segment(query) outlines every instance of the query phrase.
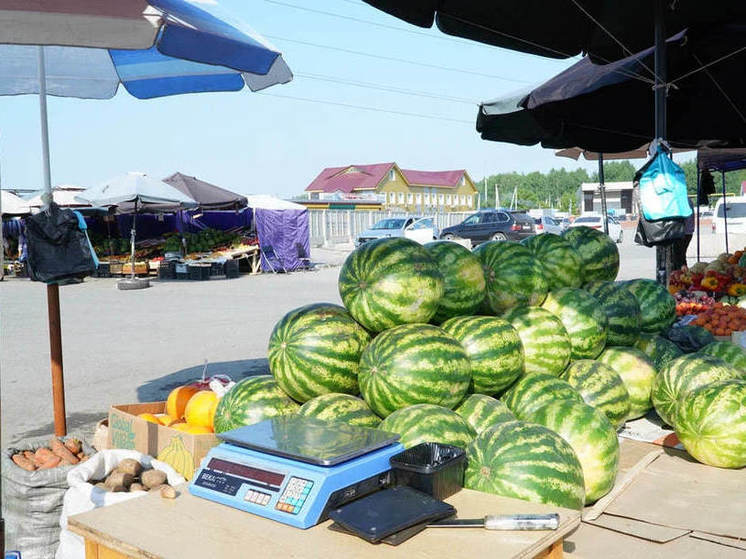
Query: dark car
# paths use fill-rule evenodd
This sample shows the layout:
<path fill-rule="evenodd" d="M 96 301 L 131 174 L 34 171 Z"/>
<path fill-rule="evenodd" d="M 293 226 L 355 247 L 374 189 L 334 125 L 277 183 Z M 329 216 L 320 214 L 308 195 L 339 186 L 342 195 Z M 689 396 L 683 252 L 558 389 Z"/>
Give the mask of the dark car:
<path fill-rule="evenodd" d="M 440 238 L 445 239 L 461 238 L 468 239 L 475 245 L 488 240 L 519 240 L 536 234 L 534 219 L 524 213 L 499 210 L 483 210 L 471 215 L 461 223 L 442 230 Z"/>

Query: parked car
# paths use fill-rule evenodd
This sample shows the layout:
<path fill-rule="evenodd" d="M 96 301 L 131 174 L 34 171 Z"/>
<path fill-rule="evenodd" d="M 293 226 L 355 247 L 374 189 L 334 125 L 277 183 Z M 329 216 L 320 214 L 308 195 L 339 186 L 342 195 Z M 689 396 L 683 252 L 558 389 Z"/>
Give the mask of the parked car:
<path fill-rule="evenodd" d="M 569 228 L 572 222 L 570 218 L 566 217 L 561 219 L 561 227 L 563 232 Z"/>
<path fill-rule="evenodd" d="M 536 233 L 534 219 L 524 213 L 491 209 L 477 212 L 469 216 L 461 223 L 443 229 L 439 238 L 446 239 L 462 238 L 471 240 L 472 246 L 489 240 L 503 241 L 508 240 L 520 240 Z"/>
<path fill-rule="evenodd" d="M 746 234 L 746 196 L 741 196 L 737 197 L 727 197 L 727 205 L 723 205 L 723 199 L 718 200 L 715 206 L 712 222 L 712 228 L 714 233 L 721 234 L 725 234 L 725 220 L 727 216 L 727 229 L 729 234 Z M 701 213 L 700 218 L 703 218 Z"/>
<path fill-rule="evenodd" d="M 535 218 L 535 228 L 537 234 L 546 233 L 561 234 L 564 230 L 562 226 L 560 221 L 556 219 L 549 216 L 543 216 L 539 218 Z"/>
<path fill-rule="evenodd" d="M 399 217 L 382 219 L 369 228 L 360 233 L 355 241 L 355 246 L 359 246 L 364 243 L 371 240 L 388 237 L 405 237 L 416 241 L 423 244 L 438 239 L 439 233 L 433 217 L 419 217 L 412 216 L 408 217 Z"/>
<path fill-rule="evenodd" d="M 602 216 L 597 214 L 585 214 L 575 219 L 575 220 L 569 227 L 585 226 L 604 231 Z M 623 231 L 619 222 L 612 216 L 608 216 L 609 237 L 617 243 L 622 243 L 623 237 Z"/>

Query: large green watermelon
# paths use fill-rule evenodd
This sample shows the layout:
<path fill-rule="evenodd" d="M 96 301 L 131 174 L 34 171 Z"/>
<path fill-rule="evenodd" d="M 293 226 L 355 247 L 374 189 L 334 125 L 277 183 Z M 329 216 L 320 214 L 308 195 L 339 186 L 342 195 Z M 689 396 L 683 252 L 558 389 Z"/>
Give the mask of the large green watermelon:
<path fill-rule="evenodd" d="M 519 421 L 501 423 L 480 433 L 467 448 L 467 465 L 464 484 L 466 488 L 523 500 L 579 510 L 583 507 L 585 495 L 582 467 L 572 447 L 557 434 L 543 426 Z"/>
<path fill-rule="evenodd" d="M 634 295 L 638 302 L 641 313 L 641 328 L 643 332 L 652 333 L 659 333 L 672 325 L 676 318 L 676 302 L 674 298 L 668 291 L 665 286 L 653 280 L 647 279 L 637 279 L 622 283 L 624 287 Z"/>
<path fill-rule="evenodd" d="M 407 448 L 411 447 L 423 442 L 436 442 L 464 448 L 472 441 L 476 433 L 472 428 L 460 415 L 445 407 L 429 404 L 419 404 L 400 409 L 387 416 L 379 425 L 378 429 L 399 434 L 401 443 Z"/>
<path fill-rule="evenodd" d="M 362 399 L 348 394 L 328 393 L 316 397 L 304 403 L 298 411 L 298 415 L 306 417 L 313 417 L 325 421 L 365 427 L 376 428 L 381 421 Z"/>
<path fill-rule="evenodd" d="M 509 311 L 504 316 L 517 331 L 522 343 L 524 356 L 524 372 L 529 373 L 546 373 L 558 376 L 569 362 L 572 348 L 570 338 L 562 323 L 555 315 L 544 309 L 536 307 L 520 307 Z"/>
<path fill-rule="evenodd" d="M 343 303 L 355 320 L 371 331 L 378 332 L 400 324 L 413 323 L 426 323 L 435 315 L 444 291 L 444 281 L 437 264 L 426 249 L 418 243 L 405 237 L 380 239 L 364 243 L 349 255 L 342 266 L 339 277 L 339 290 Z"/>
<path fill-rule="evenodd" d="M 708 465 L 725 468 L 740 468 L 746 466 L 746 380 L 728 380 L 712 383 L 695 389 L 682 399 L 676 412 L 676 434 L 687 451 L 697 460 Z"/>
<path fill-rule="evenodd" d="M 243 379 L 230 389 L 218 402 L 214 415 L 214 431 L 219 433 L 279 416 L 292 414 L 298 411 L 299 405 L 286 395 L 270 375 L 259 375 Z"/>
<path fill-rule="evenodd" d="M 523 376 L 501 396 L 501 399 L 516 417 L 523 420 L 528 420 L 535 409 L 554 401 L 568 399 L 583 402 L 582 397 L 569 383 L 553 375 L 538 373 L 530 373 Z"/>
<path fill-rule="evenodd" d="M 442 324 L 441 328 L 450 334 L 461 343 L 470 360 L 473 383 L 472 392 L 491 395 L 508 388 L 522 373 L 524 363 L 522 342 L 517 333 L 510 323 L 499 317 L 458 317 L 450 319 Z"/>
<path fill-rule="evenodd" d="M 471 394 L 453 410 L 458 414 L 469 424 L 476 433 L 480 433 L 498 423 L 509 421 L 514 421 L 516 418 L 506 405 L 501 401 L 486 395 L 480 394 Z"/>
<path fill-rule="evenodd" d="M 550 291 L 542 307 L 556 316 L 563 324 L 569 336 L 572 348 L 571 353 L 571 360 L 596 358 L 606 345 L 608 323 L 606 315 L 598 300 L 585 290 L 574 288 L 563 288 L 556 291 Z"/>
<path fill-rule="evenodd" d="M 550 291 L 568 287 L 579 287 L 584 283 L 583 276 L 582 262 L 579 254 L 568 241 L 559 235 L 548 233 L 527 237 L 521 243 L 530 248 L 544 270 Z"/>
<path fill-rule="evenodd" d="M 699 354 L 712 356 L 718 358 L 739 370 L 746 376 L 746 351 L 740 346 L 728 341 L 716 341 L 707 345 L 699 350 Z"/>
<path fill-rule="evenodd" d="M 448 319 L 457 316 L 472 315 L 480 306 L 484 298 L 486 284 L 482 267 L 475 255 L 467 248 L 457 243 L 449 241 L 436 241 L 423 245 L 436 263 L 444 278 L 444 293 L 432 321 L 439 324 Z"/>
<path fill-rule="evenodd" d="M 470 363 L 467 354 L 457 340 L 440 328 L 425 324 L 400 325 L 379 334 L 364 351 L 361 357 L 358 377 L 361 393 L 367 403 L 379 416 L 384 417 L 398 409 L 421 403 L 437 404 L 452 408 L 461 402 L 471 383 Z"/>
<path fill-rule="evenodd" d="M 607 365 L 616 371 L 621 378 L 628 392 L 630 401 L 630 410 L 626 420 L 634 419 L 644 416 L 652 407 L 651 392 L 656 376 L 656 371 L 653 364 L 641 350 L 628 347 L 608 347 L 597 357 L 598 361 Z"/>
<path fill-rule="evenodd" d="M 619 269 L 619 251 L 614 241 L 604 233 L 586 226 L 570 227 L 562 236 L 571 244 L 579 254 L 582 262 L 584 282 L 599 281 L 612 281 L 616 279 Z"/>
<path fill-rule="evenodd" d="M 543 269 L 529 249 L 519 243 L 510 241 L 490 241 L 479 245 L 474 249 L 474 253 L 478 258 L 483 267 L 486 281 L 486 295 L 485 302 L 490 311 L 498 315 L 514 307 L 525 305 L 540 305 L 545 298 L 548 288 Z"/>
<path fill-rule="evenodd" d="M 743 373 L 734 369 L 723 361 L 714 357 L 696 354 L 683 355 L 669 362 L 657 375 L 652 390 L 652 402 L 658 414 L 664 422 L 675 427 L 675 412 L 679 399 L 684 399 L 688 393 L 697 388 L 716 381 L 740 379 Z"/>
<path fill-rule="evenodd" d="M 612 282 L 592 282 L 584 286 L 589 293 L 598 299 L 607 317 L 608 324 L 607 333 L 607 345 L 620 346 L 631 346 L 636 342 L 640 334 L 640 309 L 635 297 L 623 287 Z"/>
<path fill-rule="evenodd" d="M 623 425 L 630 412 L 630 401 L 629 394 L 621 378 L 615 370 L 599 361 L 589 360 L 579 360 L 570 364 L 560 377 L 565 380 L 575 389 L 579 392 L 585 402 L 595 408 L 605 413 L 614 428 L 618 428 Z"/>
<path fill-rule="evenodd" d="M 358 394 L 357 372 L 360 355 L 371 339 L 369 333 L 356 322 L 342 306 L 325 303 L 304 306 L 289 312 L 276 324 L 270 337 L 268 355 L 270 368 L 277 382 L 284 391 L 297 401 L 304 402 L 318 395 L 333 392 Z"/>
<path fill-rule="evenodd" d="M 684 354 L 679 347 L 669 340 L 658 335 L 653 334 L 641 333 L 639 339 L 635 343 L 634 347 L 641 350 L 652 362 L 656 371 L 660 371 L 667 363 Z"/>
<path fill-rule="evenodd" d="M 584 403 L 570 400 L 552 402 L 541 407 L 532 414 L 531 421 L 549 428 L 568 442 L 575 452 L 582 467 L 585 487 L 585 504 L 591 504 L 609 492 L 613 487 L 618 470 L 619 456 L 619 444 L 615 429 L 603 413 Z"/>

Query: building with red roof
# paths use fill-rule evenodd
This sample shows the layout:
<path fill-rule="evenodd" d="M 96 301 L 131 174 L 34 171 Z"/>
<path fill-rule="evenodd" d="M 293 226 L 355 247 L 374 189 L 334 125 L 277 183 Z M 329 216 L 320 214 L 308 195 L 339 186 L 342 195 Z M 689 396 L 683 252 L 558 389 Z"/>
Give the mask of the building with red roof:
<path fill-rule="evenodd" d="M 477 200 L 477 189 L 466 170 L 426 171 L 402 169 L 394 162 L 364 165 L 352 165 L 326 168 L 305 188 L 308 198 L 307 207 L 316 202 L 321 206 L 335 203 L 378 205 L 382 208 L 409 211 L 468 211 L 475 208 Z"/>

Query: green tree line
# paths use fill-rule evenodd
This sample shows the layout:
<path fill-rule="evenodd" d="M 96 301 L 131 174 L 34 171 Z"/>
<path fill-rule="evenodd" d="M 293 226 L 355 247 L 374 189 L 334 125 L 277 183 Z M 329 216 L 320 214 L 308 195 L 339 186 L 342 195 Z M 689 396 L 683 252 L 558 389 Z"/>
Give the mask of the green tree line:
<path fill-rule="evenodd" d="M 577 211 L 578 200 L 577 192 L 582 182 L 598 182 L 598 173 L 580 169 L 569 171 L 563 168 L 542 172 L 518 173 L 502 173 L 491 175 L 478 181 L 476 185 L 481 195 L 482 207 L 495 207 L 495 186 L 498 186 L 500 205 L 505 207 L 509 206 L 513 194 L 517 187 L 518 208 L 524 209 L 552 207 L 561 211 Z M 636 171 L 642 164 L 635 165 L 628 161 L 612 161 L 604 163 L 604 176 L 606 182 L 625 181 L 632 181 Z M 736 195 L 740 193 L 741 183 L 746 180 L 746 170 L 726 173 L 726 191 L 730 194 Z M 680 164 L 685 172 L 688 190 L 690 194 L 696 195 L 696 159 L 691 159 Z M 714 176 L 716 191 L 721 193 L 721 177 L 717 172 Z"/>

